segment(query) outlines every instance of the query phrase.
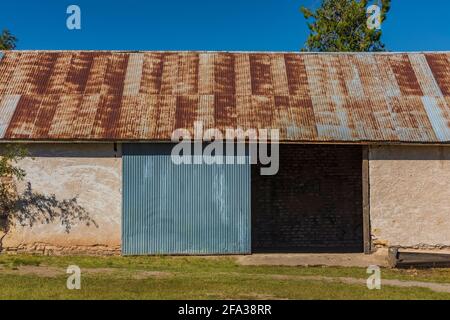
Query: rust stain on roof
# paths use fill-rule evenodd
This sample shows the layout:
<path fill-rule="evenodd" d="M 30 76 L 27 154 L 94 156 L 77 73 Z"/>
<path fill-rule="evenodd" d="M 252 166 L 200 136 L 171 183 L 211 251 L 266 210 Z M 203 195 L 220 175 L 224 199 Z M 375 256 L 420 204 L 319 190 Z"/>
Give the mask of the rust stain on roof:
<path fill-rule="evenodd" d="M 67 51 L 63 52 L 31 51 L 1 51 L 0 68 L 0 140 L 99 140 L 112 141 L 129 140 L 170 141 L 173 129 L 186 128 L 192 132 L 195 121 L 202 121 L 205 128 L 280 129 L 281 141 L 316 142 L 361 142 L 450 143 L 450 53 L 356 54 L 185 52 L 143 52 Z"/>
<path fill-rule="evenodd" d="M 440 88 L 443 95 L 450 96 L 450 53 L 448 54 L 427 54 L 425 55 L 429 65 Z"/>

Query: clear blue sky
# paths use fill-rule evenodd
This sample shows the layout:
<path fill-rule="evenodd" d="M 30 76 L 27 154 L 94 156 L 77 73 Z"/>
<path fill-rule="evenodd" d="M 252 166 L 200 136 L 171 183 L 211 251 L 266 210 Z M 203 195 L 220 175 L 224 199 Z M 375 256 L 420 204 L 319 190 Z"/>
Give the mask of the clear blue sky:
<path fill-rule="evenodd" d="M 305 22 L 298 9 L 302 4 L 311 7 L 317 6 L 320 0 L 130 0 L 115 1 L 111 0 L 11 0 L 0 3 L 0 29 L 8 28 L 19 38 L 18 49 L 106 49 L 147 50 L 224 50 L 275 51 L 298 51 L 302 46 L 308 34 Z M 392 9 L 383 27 L 383 39 L 390 51 L 450 50 L 450 0 L 393 0 Z M 66 27 L 66 9 L 71 4 L 79 5 L 82 12 L 82 31 L 69 31 Z"/>

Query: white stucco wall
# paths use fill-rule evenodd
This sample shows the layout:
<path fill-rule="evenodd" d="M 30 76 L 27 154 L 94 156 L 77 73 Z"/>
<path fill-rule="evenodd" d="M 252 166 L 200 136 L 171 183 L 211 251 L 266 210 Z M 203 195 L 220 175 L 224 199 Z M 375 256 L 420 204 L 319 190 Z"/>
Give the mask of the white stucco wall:
<path fill-rule="evenodd" d="M 16 249 L 37 250 L 67 250 L 71 248 L 75 251 L 106 250 L 119 251 L 121 242 L 121 164 L 120 147 L 116 153 L 113 144 L 32 144 L 27 146 L 31 156 L 21 161 L 18 165 L 28 173 L 22 186 L 29 181 L 33 190 L 46 195 L 55 194 L 58 200 L 78 197 L 78 203 L 88 211 L 93 219 L 98 223 L 98 229 L 94 226 L 87 227 L 83 224 L 76 224 L 71 231 L 68 235 L 59 223 L 47 225 L 37 225 L 32 228 L 24 228 L 20 227 L 7 236 L 4 245 L 12 250 Z"/>
<path fill-rule="evenodd" d="M 383 147 L 370 147 L 369 165 L 370 175 L 370 214 L 372 234 L 374 245 L 425 248 L 450 247 L 450 146 L 443 147 L 427 146 L 383 146 Z"/>

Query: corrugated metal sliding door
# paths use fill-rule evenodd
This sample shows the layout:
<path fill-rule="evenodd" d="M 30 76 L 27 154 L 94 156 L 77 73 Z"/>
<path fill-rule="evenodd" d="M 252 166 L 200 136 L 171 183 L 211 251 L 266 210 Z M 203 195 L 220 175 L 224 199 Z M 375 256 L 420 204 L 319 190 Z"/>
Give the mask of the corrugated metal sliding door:
<path fill-rule="evenodd" d="M 122 251 L 124 255 L 169 254 L 242 254 L 251 252 L 250 182 L 251 178 L 250 167 L 248 159 L 245 164 L 224 165 L 212 164 L 175 165 L 171 160 L 170 154 L 172 145 L 166 144 L 123 144 L 123 210 L 122 233 Z"/>

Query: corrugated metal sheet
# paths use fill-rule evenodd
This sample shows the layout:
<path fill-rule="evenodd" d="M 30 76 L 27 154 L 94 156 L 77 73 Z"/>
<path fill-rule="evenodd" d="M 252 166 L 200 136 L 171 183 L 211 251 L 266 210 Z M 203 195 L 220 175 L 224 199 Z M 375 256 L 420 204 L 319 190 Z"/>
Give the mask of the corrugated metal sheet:
<path fill-rule="evenodd" d="M 167 254 L 242 254 L 251 252 L 250 181 L 250 166 L 247 158 L 247 164 L 239 165 L 174 165 L 170 158 L 171 145 L 158 144 L 123 144 L 123 197 L 122 250 L 124 255 Z"/>
<path fill-rule="evenodd" d="M 85 52 L 7 51 L 0 62 L 0 140 L 126 140 L 169 141 L 173 130 L 182 127 L 192 130 L 195 121 L 203 121 L 205 128 L 280 128 L 282 141 L 314 142 L 361 142 L 448 143 L 450 126 L 450 53 L 392 53 L 360 54 L 188 52 Z"/>

